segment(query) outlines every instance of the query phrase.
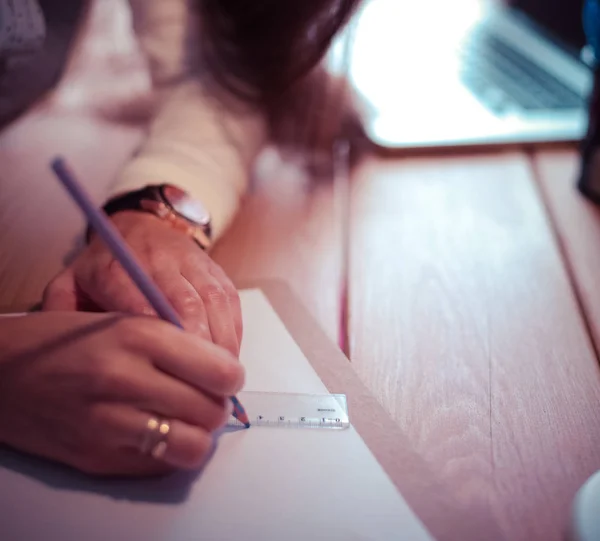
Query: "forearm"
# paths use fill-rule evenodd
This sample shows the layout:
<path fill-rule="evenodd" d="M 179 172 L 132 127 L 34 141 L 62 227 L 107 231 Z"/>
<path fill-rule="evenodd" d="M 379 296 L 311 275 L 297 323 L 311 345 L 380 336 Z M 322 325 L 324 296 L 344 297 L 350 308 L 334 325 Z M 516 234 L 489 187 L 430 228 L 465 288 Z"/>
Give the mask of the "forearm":
<path fill-rule="evenodd" d="M 235 215 L 241 198 L 246 190 L 254 161 L 266 140 L 265 120 L 261 112 L 241 106 L 227 106 L 217 97 L 209 93 L 199 82 L 189 81 L 179 85 L 169 93 L 152 123 L 147 138 L 138 153 L 124 168 L 110 192 L 109 197 L 149 185 L 167 183 L 178 186 L 203 203 L 211 214 L 215 239 L 221 235 Z"/>
<path fill-rule="evenodd" d="M 110 197 L 149 185 L 167 183 L 175 185 L 203 203 L 211 214 L 214 239 L 221 235 L 235 215 L 242 195 L 246 190 L 254 161 L 266 140 L 266 121 L 263 112 L 245 105 L 215 88 L 209 89 L 206 78 L 201 74 L 200 41 L 197 33 L 200 26 L 191 0 L 130 0 L 135 31 L 148 59 L 154 87 L 159 104 L 146 139 L 136 156 L 126 165 L 109 193 Z"/>

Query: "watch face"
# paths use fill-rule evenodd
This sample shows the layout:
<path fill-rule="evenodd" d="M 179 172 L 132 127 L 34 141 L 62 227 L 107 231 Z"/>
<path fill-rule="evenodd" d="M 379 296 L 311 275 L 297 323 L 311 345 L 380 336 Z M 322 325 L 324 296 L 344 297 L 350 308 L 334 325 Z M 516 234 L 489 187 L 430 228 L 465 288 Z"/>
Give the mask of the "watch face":
<path fill-rule="evenodd" d="M 204 226 L 210 223 L 210 215 L 203 205 L 198 201 L 193 199 L 185 192 L 174 186 L 167 185 L 162 187 L 162 195 L 172 208 L 176 212 L 186 219 L 196 224 Z"/>

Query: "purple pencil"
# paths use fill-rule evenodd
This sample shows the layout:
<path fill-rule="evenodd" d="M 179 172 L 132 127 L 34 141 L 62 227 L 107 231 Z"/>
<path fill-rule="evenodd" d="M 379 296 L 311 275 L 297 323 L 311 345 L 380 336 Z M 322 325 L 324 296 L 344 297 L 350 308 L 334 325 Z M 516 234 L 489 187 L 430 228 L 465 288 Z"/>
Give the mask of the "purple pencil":
<path fill-rule="evenodd" d="M 101 238 L 129 275 L 161 319 L 165 320 L 182 329 L 182 325 L 177 314 L 164 295 L 143 269 L 141 265 L 133 253 L 129 248 L 118 230 L 102 211 L 97 208 L 62 158 L 55 158 L 51 164 L 51 168 L 84 214 L 90 225 Z M 248 428 L 250 425 L 249 420 L 242 405 L 236 397 L 230 397 L 234 407 L 233 415 Z"/>

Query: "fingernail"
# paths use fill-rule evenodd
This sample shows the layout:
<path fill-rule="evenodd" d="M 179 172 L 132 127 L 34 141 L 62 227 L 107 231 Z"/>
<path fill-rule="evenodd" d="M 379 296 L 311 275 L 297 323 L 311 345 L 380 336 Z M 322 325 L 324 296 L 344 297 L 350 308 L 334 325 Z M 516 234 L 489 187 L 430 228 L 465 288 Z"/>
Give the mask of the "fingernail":
<path fill-rule="evenodd" d="M 226 417 L 226 421 L 224 422 L 227 422 L 233 414 L 234 408 L 234 406 L 231 400 L 227 398 L 226 403 L 226 407 L 225 407 L 227 415 Z"/>

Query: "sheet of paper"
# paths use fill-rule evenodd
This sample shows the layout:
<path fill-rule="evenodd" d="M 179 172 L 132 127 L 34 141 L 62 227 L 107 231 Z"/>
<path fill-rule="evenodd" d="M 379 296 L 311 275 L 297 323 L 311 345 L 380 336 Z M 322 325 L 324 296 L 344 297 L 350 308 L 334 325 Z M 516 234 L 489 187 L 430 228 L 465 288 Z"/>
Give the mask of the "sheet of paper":
<path fill-rule="evenodd" d="M 399 540 L 432 541 L 429 535 L 388 478 L 358 434 L 352 429 L 342 431 L 257 428 L 221 434 L 213 456 L 203 471 L 195 474 L 178 474 L 164 479 L 137 481 L 97 481 L 45 463 L 2 452 L 0 458 L 0 536 L 3 540 L 24 539 L 30 540 L 65 539 L 149 541 L 268 541 L 272 540 L 383 541 Z M 283 392 L 321 393 L 327 390 L 260 290 L 242 291 L 245 331 L 242 360 L 247 369 L 247 390 Z"/>

